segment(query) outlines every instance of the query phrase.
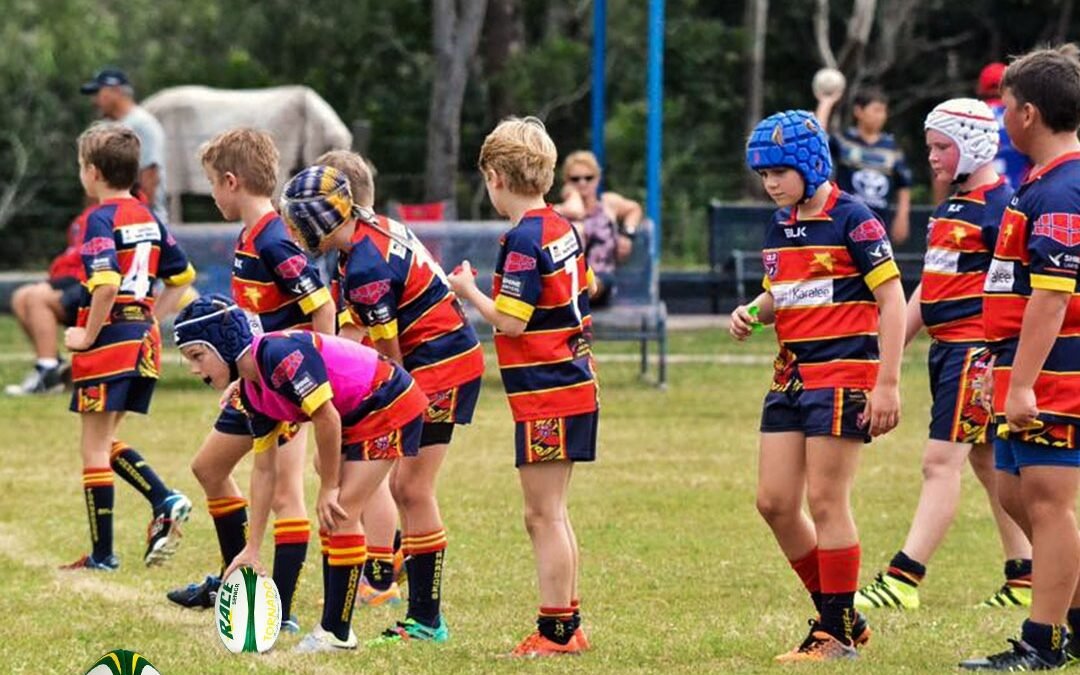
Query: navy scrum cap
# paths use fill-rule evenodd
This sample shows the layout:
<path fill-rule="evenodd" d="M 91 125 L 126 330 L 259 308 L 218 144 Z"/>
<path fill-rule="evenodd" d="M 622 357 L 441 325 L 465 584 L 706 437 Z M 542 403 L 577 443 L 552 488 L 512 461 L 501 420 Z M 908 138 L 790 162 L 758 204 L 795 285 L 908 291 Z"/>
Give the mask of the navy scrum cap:
<path fill-rule="evenodd" d="M 131 86 L 131 82 L 125 73 L 121 70 L 113 68 L 106 68 L 97 72 L 93 79 L 81 85 L 80 92 L 85 95 L 89 95 L 96 94 L 102 87 L 117 86 Z"/>

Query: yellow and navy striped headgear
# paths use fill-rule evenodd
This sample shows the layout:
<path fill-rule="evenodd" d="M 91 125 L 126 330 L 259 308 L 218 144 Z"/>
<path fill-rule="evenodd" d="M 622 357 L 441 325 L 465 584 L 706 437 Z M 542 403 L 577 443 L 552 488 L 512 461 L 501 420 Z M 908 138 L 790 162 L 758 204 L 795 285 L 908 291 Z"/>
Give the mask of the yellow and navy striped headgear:
<path fill-rule="evenodd" d="M 320 243 L 336 230 L 358 214 L 358 208 L 354 205 L 349 183 L 344 173 L 333 167 L 318 165 L 304 168 L 285 185 L 280 201 L 280 212 L 284 220 L 306 249 L 313 252 L 318 251 Z"/>

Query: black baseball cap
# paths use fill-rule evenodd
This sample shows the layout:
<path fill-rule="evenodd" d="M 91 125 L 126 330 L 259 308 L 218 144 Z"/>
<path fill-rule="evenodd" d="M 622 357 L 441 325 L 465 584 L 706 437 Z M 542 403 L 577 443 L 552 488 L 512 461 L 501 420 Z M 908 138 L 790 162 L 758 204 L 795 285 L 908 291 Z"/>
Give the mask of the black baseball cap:
<path fill-rule="evenodd" d="M 81 85 L 80 92 L 85 95 L 89 95 L 96 94 L 101 88 L 111 86 L 131 86 L 131 82 L 123 71 L 113 68 L 108 68 L 99 71 L 92 80 Z"/>

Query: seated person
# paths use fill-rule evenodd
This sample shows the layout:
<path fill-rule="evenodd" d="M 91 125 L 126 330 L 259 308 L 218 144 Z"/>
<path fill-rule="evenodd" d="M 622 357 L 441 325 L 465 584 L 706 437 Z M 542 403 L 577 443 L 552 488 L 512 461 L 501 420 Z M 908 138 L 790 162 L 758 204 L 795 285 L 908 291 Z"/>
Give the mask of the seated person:
<path fill-rule="evenodd" d="M 49 393 L 63 389 L 64 381 L 70 370 L 70 365 L 60 358 L 58 348 L 57 325 L 70 327 L 75 325 L 77 311 L 83 288 L 84 273 L 80 251 L 86 217 L 95 205 L 89 204 L 70 224 L 67 233 L 67 247 L 50 263 L 47 281 L 26 284 L 16 289 L 12 297 L 12 310 L 21 327 L 32 343 L 37 358 L 34 367 L 21 384 L 9 384 L 4 391 L 9 395 L 23 395 Z"/>
<path fill-rule="evenodd" d="M 639 203 L 610 191 L 599 194 L 601 171 L 595 155 L 588 151 L 576 151 L 567 156 L 563 164 L 563 202 L 554 206 L 555 210 L 573 223 L 583 240 L 587 262 L 597 281 L 597 291 L 590 301 L 592 308 L 607 305 L 614 293 L 615 271 L 617 264 L 628 259 L 632 250 L 633 237 L 643 217 L 643 210 Z"/>

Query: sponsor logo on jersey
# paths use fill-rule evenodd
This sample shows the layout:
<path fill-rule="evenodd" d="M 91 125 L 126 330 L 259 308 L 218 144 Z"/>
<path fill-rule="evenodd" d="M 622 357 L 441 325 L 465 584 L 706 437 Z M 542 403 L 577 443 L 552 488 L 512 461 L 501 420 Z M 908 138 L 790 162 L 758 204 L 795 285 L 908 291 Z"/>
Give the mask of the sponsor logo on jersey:
<path fill-rule="evenodd" d="M 963 204 L 950 204 L 947 208 L 947 213 L 957 213 L 963 210 L 964 206 Z"/>
<path fill-rule="evenodd" d="M 924 272 L 928 272 L 952 274 L 957 273 L 960 254 L 959 251 L 940 248 L 929 248 L 926 253 L 924 260 Z"/>
<path fill-rule="evenodd" d="M 514 251 L 510 251 L 507 256 L 504 263 L 503 270 L 505 274 L 512 274 L 520 272 L 529 271 L 535 269 L 537 264 L 536 258 Z"/>
<path fill-rule="evenodd" d="M 560 460 L 563 453 L 562 422 L 561 418 L 552 418 L 531 421 L 527 423 L 529 427 L 529 463 Z"/>
<path fill-rule="evenodd" d="M 388 279 L 380 279 L 349 290 L 349 296 L 350 300 L 355 303 L 365 305 L 374 305 L 391 291 L 391 281 Z"/>
<path fill-rule="evenodd" d="M 160 239 L 160 232 L 157 223 L 152 222 L 142 223 L 122 226 L 117 228 L 121 236 L 122 243 L 127 244 L 133 244 L 145 241 L 156 241 Z"/>
<path fill-rule="evenodd" d="M 801 238 L 806 236 L 806 226 L 800 226 L 796 227 L 786 227 L 782 229 L 784 229 L 785 237 L 790 239 L 793 238 Z"/>
<path fill-rule="evenodd" d="M 886 241 L 882 241 L 875 247 L 867 251 L 875 265 L 891 257 L 892 253 L 891 245 Z"/>
<path fill-rule="evenodd" d="M 402 455 L 400 437 L 400 430 L 395 429 L 389 433 L 371 440 L 367 444 L 367 460 L 396 459 Z"/>
<path fill-rule="evenodd" d="M 276 273 L 283 279 L 295 279 L 303 272 L 307 265 L 307 258 L 302 254 L 298 254 L 288 258 L 277 265 L 275 268 Z"/>
<path fill-rule="evenodd" d="M 833 301 L 833 279 L 820 279 L 773 285 L 771 292 L 774 297 L 776 308 L 808 307 L 830 305 Z"/>
<path fill-rule="evenodd" d="M 95 237 L 84 241 L 81 250 L 81 254 L 88 256 L 95 256 L 103 252 L 116 249 L 114 239 L 107 237 Z"/>
<path fill-rule="evenodd" d="M 887 233 L 885 228 L 881 222 L 875 219 L 870 219 L 861 223 L 849 233 L 850 239 L 854 242 L 877 241 L 887 237 Z"/>
<path fill-rule="evenodd" d="M 298 378 L 293 383 L 293 388 L 295 392 L 301 399 L 305 398 L 317 389 L 318 385 L 310 374 L 305 373 Z"/>
<path fill-rule="evenodd" d="M 1031 235 L 1047 237 L 1064 246 L 1070 247 L 1080 245 L 1080 214 L 1066 213 L 1047 213 L 1041 215 L 1034 223 Z"/>
<path fill-rule="evenodd" d="M 295 350 L 284 358 L 274 369 L 271 376 L 271 382 L 274 387 L 281 387 L 284 383 L 293 379 L 303 361 L 303 355 L 299 350 Z"/>
<path fill-rule="evenodd" d="M 520 298 L 523 290 L 523 282 L 521 278 L 510 275 L 502 276 L 502 281 L 500 289 L 500 294 L 518 298 Z"/>
<path fill-rule="evenodd" d="M 1014 263 L 1011 261 L 1006 261 L 994 258 L 991 263 L 987 275 L 984 287 L 984 291 L 989 292 L 1012 292 L 1015 282 Z"/>
<path fill-rule="evenodd" d="M 550 243 L 546 246 L 552 258 L 553 263 L 557 264 L 562 261 L 578 253 L 580 249 L 577 238 L 572 230 L 566 233 L 556 240 Z"/>
<path fill-rule="evenodd" d="M 778 273 L 779 261 L 779 253 L 776 251 L 764 251 L 762 255 L 763 266 L 768 277 L 771 281 L 775 279 Z"/>

